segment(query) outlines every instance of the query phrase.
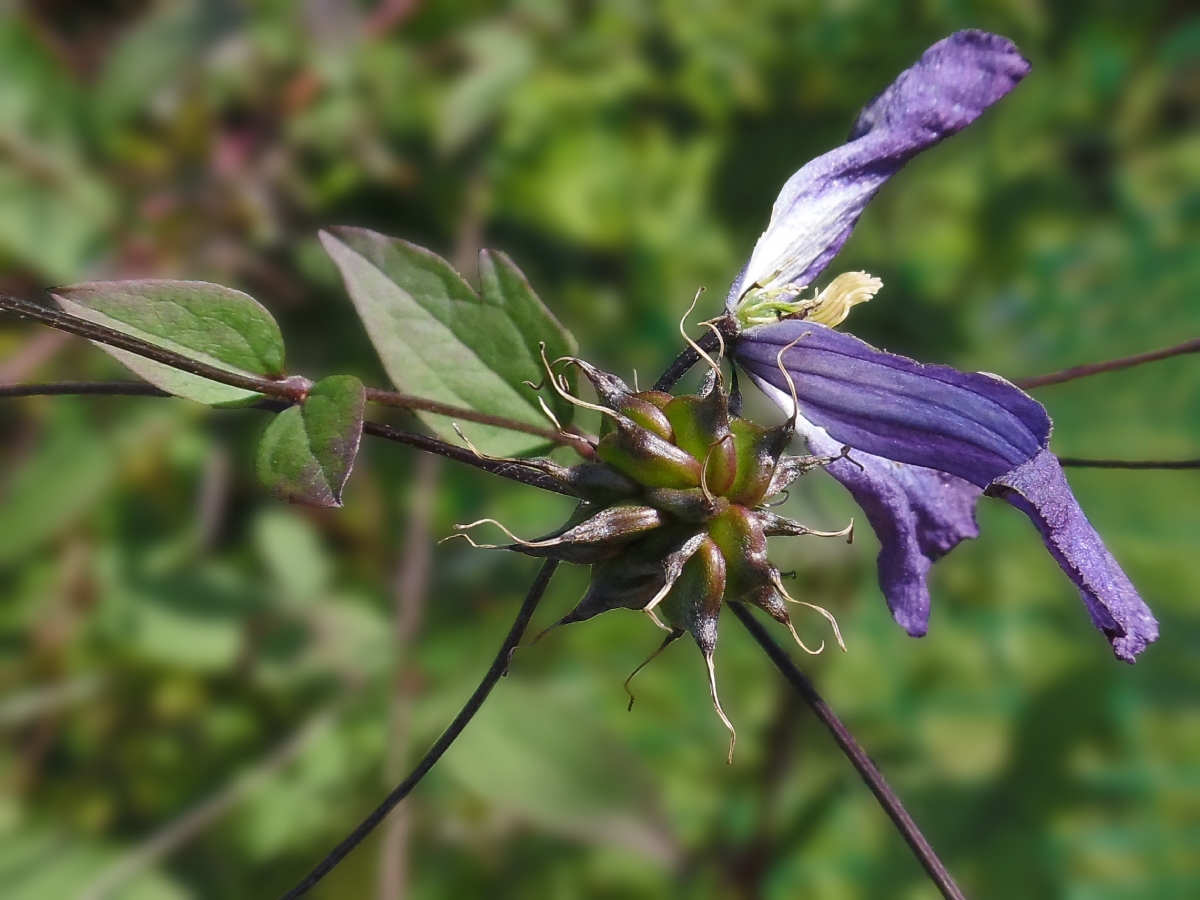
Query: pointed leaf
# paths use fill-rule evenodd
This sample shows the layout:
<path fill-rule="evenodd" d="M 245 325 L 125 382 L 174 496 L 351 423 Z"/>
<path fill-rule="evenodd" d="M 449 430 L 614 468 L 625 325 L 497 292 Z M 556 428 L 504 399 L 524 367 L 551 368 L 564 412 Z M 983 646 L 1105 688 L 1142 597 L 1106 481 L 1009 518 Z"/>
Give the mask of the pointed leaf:
<path fill-rule="evenodd" d="M 506 417 L 542 427 L 550 426 L 533 391 L 522 382 L 541 382 L 543 373 L 538 344 L 544 340 L 550 359 L 573 352 L 573 340 L 540 301 L 520 272 L 505 255 L 484 250 L 479 269 L 484 294 L 480 297 L 446 261 L 424 248 L 363 229 L 340 227 L 321 233 L 322 243 L 340 269 L 348 291 L 391 380 L 402 391 L 433 400 Z M 483 450 L 500 455 L 529 452 L 547 443 L 523 433 L 463 422 L 462 427 Z M 454 440 L 450 419 L 421 413 L 423 420 L 443 438 Z M 551 405 L 563 426 L 570 422 L 573 408 L 555 396 Z"/>
<path fill-rule="evenodd" d="M 55 289 L 51 295 L 69 313 L 147 341 L 205 363 L 244 374 L 278 378 L 284 376 L 284 345 L 278 326 L 267 310 L 251 297 L 237 290 L 203 282 L 145 280 L 117 282 L 94 282 Z M 256 395 L 252 392 L 179 371 L 119 349 L 98 345 L 145 380 L 175 395 L 207 404 L 238 402 Z"/>
<path fill-rule="evenodd" d="M 303 403 L 283 411 L 268 426 L 260 442 L 256 462 L 256 470 L 261 484 L 277 496 L 290 502 L 319 507 L 341 507 L 342 490 L 351 470 L 361 439 L 365 394 L 362 384 L 352 376 L 331 376 L 316 383 Z"/>

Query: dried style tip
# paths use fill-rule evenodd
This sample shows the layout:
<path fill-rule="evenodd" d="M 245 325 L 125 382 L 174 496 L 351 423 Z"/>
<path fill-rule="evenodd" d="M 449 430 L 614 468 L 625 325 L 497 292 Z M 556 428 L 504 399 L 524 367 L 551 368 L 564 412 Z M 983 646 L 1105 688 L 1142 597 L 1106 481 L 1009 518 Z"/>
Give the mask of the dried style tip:
<path fill-rule="evenodd" d="M 679 323 L 679 332 L 683 339 L 688 345 L 706 364 L 718 383 L 724 383 L 719 363 L 713 359 L 701 346 L 690 338 L 686 331 L 686 320 L 693 312 L 700 296 L 705 290 L 701 286 L 697 291 L 691 304 Z M 724 341 L 718 330 L 717 335 L 721 345 L 721 355 L 724 355 Z M 702 323 L 712 327 L 711 323 Z"/>
<path fill-rule="evenodd" d="M 800 601 L 791 597 L 783 586 L 778 573 L 776 571 L 773 583 L 776 590 L 787 602 L 807 607 L 816 611 L 828 620 L 833 630 L 836 641 L 843 652 L 847 650 L 835 617 L 825 608 L 805 601 Z M 796 633 L 792 628 L 793 636 Z M 822 650 L 825 645 L 822 641 Z"/>
<path fill-rule="evenodd" d="M 630 688 L 630 684 L 636 675 L 685 633 L 682 629 L 672 629 L 668 634 L 657 649 L 652 652 L 645 660 L 636 667 L 623 683 L 623 687 L 629 697 L 627 711 L 631 711 L 635 701 L 635 697 Z"/>
<path fill-rule="evenodd" d="M 852 518 L 846 527 L 837 531 L 820 531 L 811 529 L 793 520 L 765 511 L 760 511 L 758 517 L 765 535 L 769 537 L 780 536 L 812 536 L 828 538 L 847 537 L 847 543 L 853 543 L 854 523 Z"/>
<path fill-rule="evenodd" d="M 713 652 L 706 652 L 705 659 L 708 675 L 710 695 L 715 710 L 730 734 L 730 740 L 727 758 L 727 763 L 732 764 L 733 756 L 736 743 L 736 731 L 721 705 L 717 690 Z"/>
<path fill-rule="evenodd" d="M 522 540 L 490 518 L 457 527 L 460 533 L 487 523 L 500 528 L 512 543 L 501 545 L 472 544 L 592 566 L 589 587 L 574 609 L 534 638 L 534 644 L 552 629 L 620 608 L 641 610 L 667 634 L 661 645 L 625 682 L 626 692 L 633 677 L 685 632 L 691 634 L 705 660 L 714 709 L 731 734 L 730 757 L 737 737 L 717 695 L 714 659 L 719 614 L 724 601 L 751 603 L 785 626 L 803 652 L 819 654 L 799 637 L 787 609 L 788 601 L 809 607 L 829 620 L 839 645 L 845 649 L 836 621 L 824 608 L 791 598 L 783 588 L 779 571 L 767 559 L 767 535 L 849 536 L 852 531 L 818 532 L 764 509 L 764 504 L 804 473 L 840 458 L 833 456 L 784 456 L 796 430 L 797 403 L 788 422 L 770 429 L 732 415 L 719 362 L 689 341 L 710 367 L 698 392 L 675 397 L 662 392 L 632 390 L 620 379 L 571 356 L 550 362 L 543 351 L 545 382 L 568 402 L 603 413 L 595 460 L 568 467 L 546 459 L 505 460 L 549 475 L 582 500 L 569 521 L 556 531 L 533 540 Z M 562 364 L 576 367 L 594 386 L 600 404 L 590 404 L 571 395 L 565 378 L 554 368 Z"/>

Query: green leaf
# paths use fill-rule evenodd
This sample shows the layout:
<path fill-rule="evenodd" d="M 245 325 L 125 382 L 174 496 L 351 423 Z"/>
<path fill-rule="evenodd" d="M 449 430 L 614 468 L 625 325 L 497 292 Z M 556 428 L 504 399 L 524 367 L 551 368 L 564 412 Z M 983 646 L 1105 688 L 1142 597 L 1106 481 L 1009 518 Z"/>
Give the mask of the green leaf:
<path fill-rule="evenodd" d="M 251 297 L 237 290 L 203 282 L 143 280 L 118 282 L 95 282 L 55 289 L 51 295 L 69 313 L 195 359 L 237 373 L 275 378 L 284 376 L 284 346 L 279 327 L 267 310 Z M 98 345 L 145 380 L 175 395 L 209 404 L 238 402 L 256 396 L 254 392 L 233 387 L 179 371 L 122 350 Z"/>
<path fill-rule="evenodd" d="M 402 391 L 428 399 L 498 415 L 544 428 L 550 425 L 526 381 L 540 382 L 544 373 L 538 343 L 545 341 L 550 359 L 574 352 L 574 341 L 532 291 L 526 279 L 505 255 L 487 250 L 480 255 L 481 298 L 446 261 L 426 249 L 364 229 L 341 227 L 321 233 L 322 243 L 340 269 L 348 291 L 391 380 Z M 460 427 L 486 452 L 501 455 L 525 453 L 546 445 L 544 440 L 519 432 L 462 422 Z M 444 439 L 455 439 L 449 418 L 420 413 L 422 419 Z M 574 407 L 554 396 L 551 406 L 564 426 L 570 423 Z"/>
<path fill-rule="evenodd" d="M 361 438 L 365 399 L 365 391 L 360 381 L 351 375 L 327 377 L 314 385 L 305 401 L 280 413 L 266 429 L 259 446 L 256 462 L 256 469 L 260 482 L 275 495 L 290 502 L 319 507 L 341 507 L 342 490 L 352 468 Z"/>

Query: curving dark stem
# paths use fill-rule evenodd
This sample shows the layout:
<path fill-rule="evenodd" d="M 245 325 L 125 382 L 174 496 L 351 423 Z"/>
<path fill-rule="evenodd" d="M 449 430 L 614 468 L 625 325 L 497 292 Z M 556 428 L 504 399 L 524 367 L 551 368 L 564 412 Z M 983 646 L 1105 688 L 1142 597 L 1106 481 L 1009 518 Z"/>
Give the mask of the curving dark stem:
<path fill-rule="evenodd" d="M 816 716 L 829 731 L 839 747 L 855 768 L 946 900 L 966 900 L 952 877 L 899 799 L 866 753 L 821 696 L 815 687 L 744 604 L 732 603 L 727 605 L 792 686 L 802 697 Z"/>
<path fill-rule="evenodd" d="M 371 833 L 426 775 L 467 726 L 497 683 L 507 672 L 510 657 L 518 645 L 558 565 L 557 561 L 545 560 L 495 658 L 480 684 L 455 718 L 413 770 L 364 820 L 297 884 L 280 899 L 293 900 L 303 895 L 315 885 Z"/>

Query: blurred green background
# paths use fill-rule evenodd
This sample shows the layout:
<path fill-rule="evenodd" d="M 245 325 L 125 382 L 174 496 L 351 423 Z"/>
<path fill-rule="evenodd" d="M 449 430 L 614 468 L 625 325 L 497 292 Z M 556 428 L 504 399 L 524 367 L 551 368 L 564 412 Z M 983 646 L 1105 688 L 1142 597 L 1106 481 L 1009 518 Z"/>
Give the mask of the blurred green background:
<path fill-rule="evenodd" d="M 765 223 L 777 188 L 803 162 L 841 142 L 857 109 L 938 38 L 966 26 L 1009 35 L 1034 63 L 1033 75 L 975 126 L 914 162 L 876 198 L 831 273 L 863 267 L 886 286 L 847 326 L 890 351 L 1016 377 L 1154 348 L 1200 335 L 1200 15 L 1184 2 L 645 0 L 308 0 L 43 0 L 0 3 L 0 290 L 35 298 L 45 286 L 98 278 L 205 278 L 250 291 L 281 320 L 293 371 L 315 376 L 348 371 L 387 384 L 315 233 L 326 224 L 362 225 L 433 247 L 470 272 L 480 245 L 511 253 L 593 362 L 647 382 L 678 352 L 677 322 L 699 286 L 711 316 Z M 537 563 L 435 542 L 459 522 L 492 515 L 528 535 L 562 520 L 567 503 L 390 445 L 366 445 L 340 511 L 290 509 L 256 488 L 250 462 L 265 413 L 209 410 L 180 400 L 38 398 L 0 402 L 0 894 L 5 900 L 263 898 L 279 895 L 376 803 L 448 721 L 488 665 Z M 836 613 L 850 649 L 802 662 L 884 771 L 971 897 L 1104 899 L 1200 897 L 1200 474 L 1071 471 L 1080 501 L 1161 620 L 1163 638 L 1132 668 L 1116 662 L 1027 520 L 1003 503 L 981 503 L 982 536 L 936 566 L 931 635 L 912 641 L 890 620 L 874 580 L 875 542 L 780 541 L 772 557 L 798 573 L 793 592 Z M 628 612 L 559 631 L 516 655 L 511 675 L 401 814 L 312 893 L 319 898 L 933 898 L 935 892 L 847 763 L 738 626 L 725 622 L 717 658 L 723 702 L 740 732 L 732 767 L 695 650 L 682 641 L 640 676 L 631 714 L 620 682 L 660 640 L 644 617 Z M 1200 451 L 1200 362 L 1186 357 L 1037 392 L 1056 420 L 1053 448 L 1063 456 L 1185 457 Z M 125 377 L 115 362 L 79 341 L 7 320 L 0 324 L 0 382 Z M 816 527 L 840 527 L 855 510 L 836 483 L 816 473 L 794 490 L 787 513 Z M 574 604 L 587 574 L 565 566 L 533 626 L 543 627 Z M 797 616 L 802 635 L 820 637 L 821 620 Z"/>

